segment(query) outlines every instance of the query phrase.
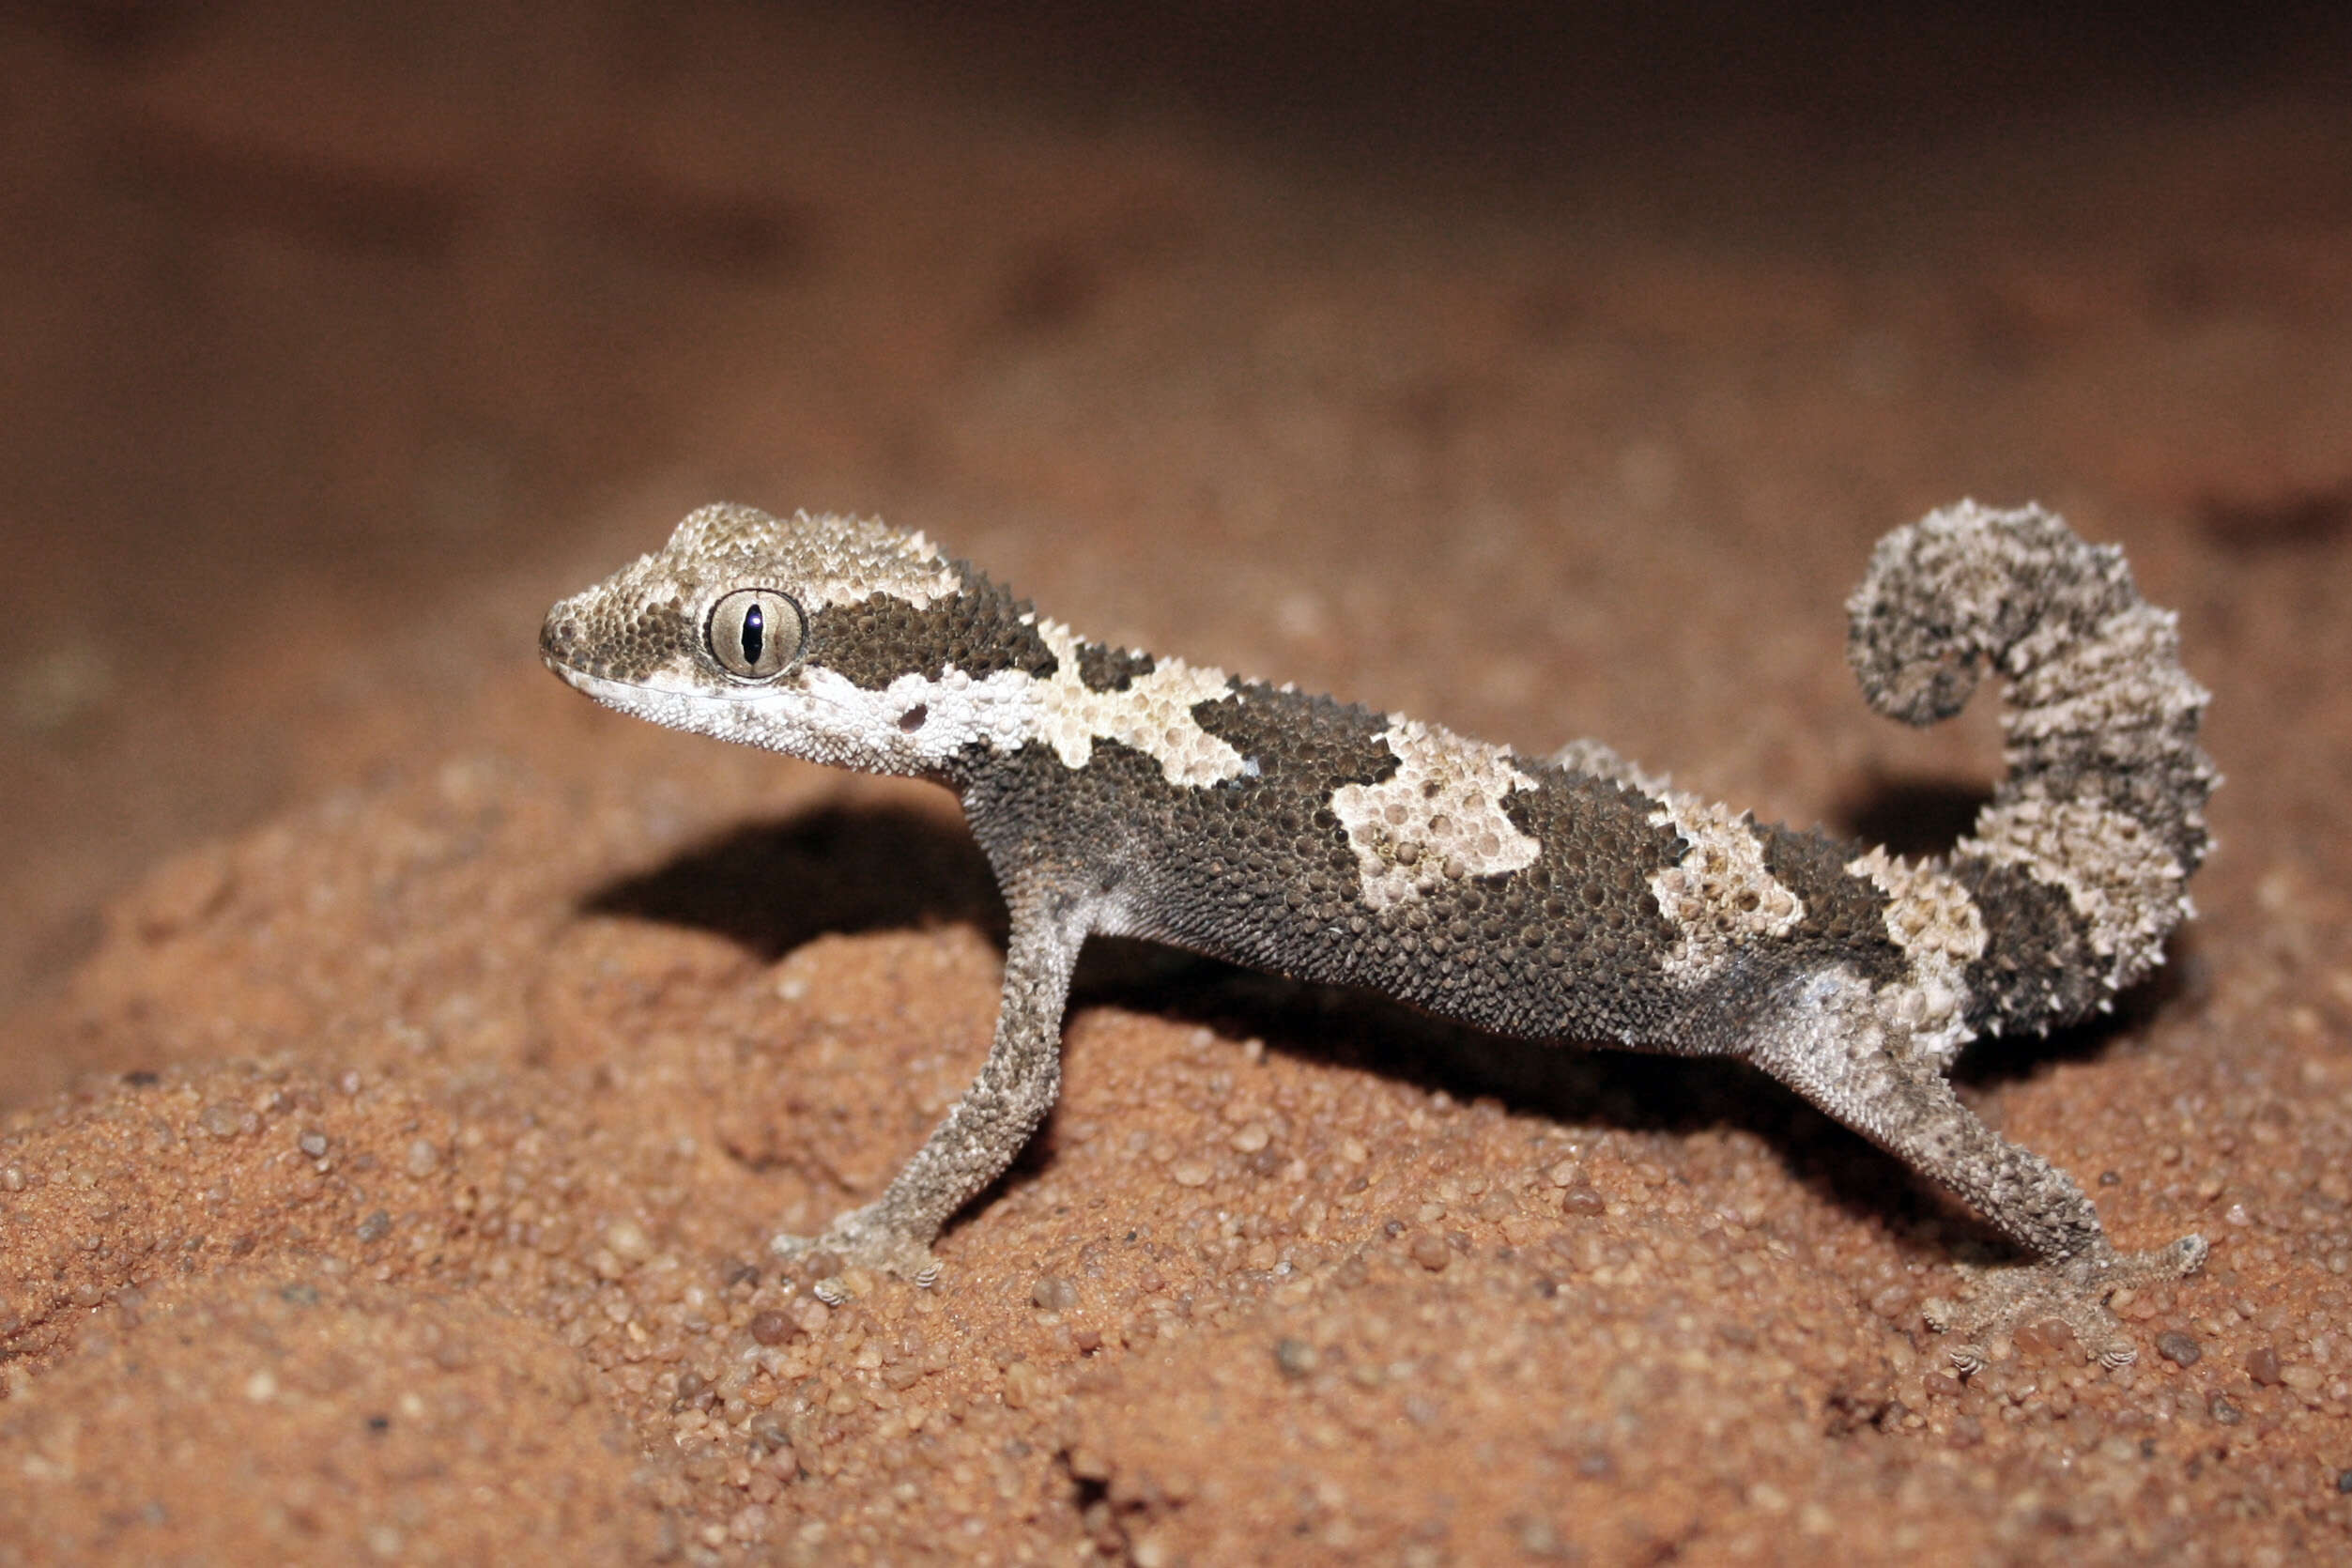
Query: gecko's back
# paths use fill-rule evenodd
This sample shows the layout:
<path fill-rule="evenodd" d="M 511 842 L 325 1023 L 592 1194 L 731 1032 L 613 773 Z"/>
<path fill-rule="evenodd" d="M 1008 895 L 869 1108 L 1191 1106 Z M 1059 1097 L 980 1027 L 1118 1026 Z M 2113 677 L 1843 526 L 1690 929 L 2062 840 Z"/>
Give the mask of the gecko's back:
<path fill-rule="evenodd" d="M 1098 745 L 1084 768 L 1071 769 L 1042 746 L 978 761 L 963 792 L 975 833 L 999 866 L 1041 853 L 1101 868 L 1106 932 L 1152 939 L 1306 980 L 1362 985 L 1448 1016 L 1523 1038 L 1610 1040 L 1677 1049 L 1675 1023 L 1687 999 L 1665 968 L 1675 937 L 1642 873 L 1677 858 L 1677 834 L 1650 822 L 1660 803 L 1629 781 L 1536 761 L 1330 699 L 1238 680 L 1191 713 L 1204 730 L 1232 747 L 1238 762 L 1229 777 L 1178 784 L 1150 756 L 1116 744 Z"/>
<path fill-rule="evenodd" d="M 2008 778 L 1956 856 L 1911 864 L 1862 845 L 1753 822 L 1647 777 L 1589 742 L 1540 761 L 1419 723 L 1259 683 L 1232 680 L 1187 716 L 1230 754 L 1215 776 L 1179 779 L 1147 754 L 1111 741 L 1074 769 L 1043 745 L 975 758 L 963 792 L 976 832 L 1001 866 L 1041 852 L 1097 865 L 1114 880 L 1108 915 L 1116 929 L 1305 978 L 1364 984 L 1446 1015 L 1520 1037 L 1602 1039 L 1672 1051 L 1735 1051 L 1786 988 L 1835 971 L 1868 989 L 1921 1049 L 1945 1057 L 1976 1033 L 2065 1022 L 2098 1009 L 2160 959 L 2161 938 L 2188 909 L 2181 886 L 2206 853 L 2202 808 L 2215 777 L 2193 738 L 2205 694 L 2179 671 L 2171 616 L 2141 604 L 2116 552 L 2090 547 L 2045 515 L 1963 508 L 1890 536 L 1853 606 L 1854 660 L 1875 702 L 1922 723 L 1956 711 L 1985 667 L 2013 679 Z"/>

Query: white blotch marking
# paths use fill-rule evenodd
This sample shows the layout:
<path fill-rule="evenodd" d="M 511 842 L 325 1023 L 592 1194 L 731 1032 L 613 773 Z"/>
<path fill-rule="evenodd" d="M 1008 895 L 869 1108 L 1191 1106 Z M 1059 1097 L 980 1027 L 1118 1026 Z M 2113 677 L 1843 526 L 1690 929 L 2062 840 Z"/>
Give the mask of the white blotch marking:
<path fill-rule="evenodd" d="M 1989 808 L 1978 817 L 1974 835 L 1956 845 L 1957 853 L 2021 868 L 2037 881 L 2063 890 L 2087 927 L 2093 951 L 2112 961 L 2104 982 L 2118 989 L 2160 961 L 2162 936 L 2192 911 L 2182 890 L 2186 873 L 2163 841 L 2133 817 L 2092 802 L 2052 800 L 2031 794 Z"/>
<path fill-rule="evenodd" d="M 1974 899 L 1939 864 L 1909 861 L 1877 847 L 1845 866 L 1846 873 L 1867 880 L 1887 899 L 1883 920 L 1888 936 L 1910 961 L 1910 984 L 1888 988 L 1894 1017 L 1908 1029 L 1914 1047 L 1943 1068 L 1973 1036 L 1961 1020 L 1969 996 L 1964 971 L 1985 951 L 1987 933 Z"/>
<path fill-rule="evenodd" d="M 1509 872 L 1534 864 L 1542 844 L 1512 822 L 1501 803 L 1513 791 L 1538 789 L 1506 747 L 1467 740 L 1442 729 L 1411 720 L 1393 720 L 1381 738 L 1400 762 L 1396 772 L 1378 783 L 1340 787 L 1330 801 L 1359 861 L 1361 897 L 1376 910 L 1418 898 L 1452 880 Z"/>
<path fill-rule="evenodd" d="M 1079 669 L 1079 638 L 1065 624 L 1040 620 L 1037 628 L 1058 663 L 1054 675 L 1043 683 L 1022 675 L 1034 689 L 1037 707 L 1036 733 L 1072 769 L 1086 766 L 1097 740 L 1115 740 L 1158 760 L 1168 782 L 1199 788 L 1237 776 L 1243 771 L 1243 758 L 1229 743 L 1203 729 L 1191 711 L 1196 703 L 1232 699 L 1224 671 L 1172 659 L 1157 661 L 1150 673 L 1132 676 L 1126 690 L 1099 691 L 1086 687 Z"/>
<path fill-rule="evenodd" d="M 1664 965 L 1669 976 L 1684 984 L 1701 983 L 1720 971 L 1740 945 L 1784 935 L 1804 918 L 1804 903 L 1768 872 L 1751 818 L 1681 792 L 1668 792 L 1648 820 L 1653 827 L 1669 827 L 1691 846 L 1679 864 L 1653 873 L 1648 883 L 1666 918 L 1682 933 Z"/>

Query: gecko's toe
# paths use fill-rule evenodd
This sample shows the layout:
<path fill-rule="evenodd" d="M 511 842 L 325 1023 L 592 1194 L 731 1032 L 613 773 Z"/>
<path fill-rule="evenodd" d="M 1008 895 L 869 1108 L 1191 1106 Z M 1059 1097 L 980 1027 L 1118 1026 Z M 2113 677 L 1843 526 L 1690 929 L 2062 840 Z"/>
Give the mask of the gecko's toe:
<path fill-rule="evenodd" d="M 2170 1281 L 2195 1271 L 2208 1255 L 2209 1246 L 2198 1236 L 2189 1236 L 2164 1248 L 2127 1255 L 2109 1249 L 2068 1260 L 2003 1266 L 1976 1273 L 1961 1301 L 1936 1299 L 1924 1304 L 1923 1314 L 1931 1328 L 1955 1336 L 1948 1357 L 1963 1377 L 2000 1358 L 1993 1353 L 2026 1325 L 2055 1321 L 2072 1332 L 2086 1357 L 2111 1369 L 2129 1364 L 2137 1359 L 2137 1346 L 2106 1304 L 2114 1291 Z"/>
<path fill-rule="evenodd" d="M 2164 1248 L 2119 1258 L 2118 1265 L 2144 1269 L 2138 1278 L 2119 1282 L 2123 1284 L 2155 1283 L 2186 1276 L 2199 1270 L 2210 1253 L 2210 1244 L 2200 1235 L 2192 1234 L 2182 1237 Z"/>
<path fill-rule="evenodd" d="M 874 1215 L 870 1209 L 856 1209 L 838 1215 L 823 1234 L 816 1237 L 778 1235 L 771 1241 L 771 1251 L 781 1258 L 801 1259 L 826 1253 L 843 1268 L 857 1268 L 894 1276 L 927 1289 L 936 1284 L 942 1267 L 926 1241 L 903 1234 Z M 815 1288 L 821 1299 L 847 1299 L 852 1292 L 838 1272 L 829 1271 Z"/>

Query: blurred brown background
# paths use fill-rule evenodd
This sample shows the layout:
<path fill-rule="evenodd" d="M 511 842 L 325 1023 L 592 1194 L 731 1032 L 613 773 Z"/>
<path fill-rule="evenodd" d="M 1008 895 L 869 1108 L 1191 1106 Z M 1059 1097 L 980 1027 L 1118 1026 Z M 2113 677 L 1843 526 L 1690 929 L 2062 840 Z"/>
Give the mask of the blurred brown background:
<path fill-rule="evenodd" d="M 1284 637 L 1281 592 L 1455 560 L 1410 619 L 1418 669 L 1485 621 L 1443 597 L 1529 576 L 1510 556 L 1557 513 L 1618 506 L 1703 560 L 1762 511 L 1836 533 L 1818 564 L 1841 586 L 1860 538 L 1952 495 L 2083 497 L 2117 523 L 2185 513 L 2269 537 L 2337 524 L 2352 480 L 2343 247 L 2352 215 L 2351 28 L 2341 8 L 1386 5 L 203 5 L 19 4 L 0 12 L 0 1001 L 35 993 L 89 943 L 96 903 L 162 850 L 450 743 L 480 684 L 529 659 L 531 608 L 708 495 L 884 511 L 982 554 L 1061 613 L 1249 668 L 1332 682 L 1375 653 Z M 1421 705 L 1544 746 L 1579 719 L 1530 699 L 1566 650 L 1523 641 L 1356 696 Z M 1482 701 L 1473 670 L 1501 665 L 1517 684 Z M 1508 504 L 1524 518 L 1506 539 L 1480 517 Z"/>

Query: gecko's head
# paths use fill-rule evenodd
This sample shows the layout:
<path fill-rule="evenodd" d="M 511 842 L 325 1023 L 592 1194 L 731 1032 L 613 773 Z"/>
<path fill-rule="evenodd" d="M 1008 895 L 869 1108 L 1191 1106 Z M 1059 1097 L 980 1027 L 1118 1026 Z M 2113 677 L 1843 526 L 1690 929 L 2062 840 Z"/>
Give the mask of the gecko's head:
<path fill-rule="evenodd" d="M 874 520 L 800 514 L 783 520 L 748 507 L 718 503 L 688 515 L 665 546 L 550 609 L 540 635 L 542 658 L 560 677 L 606 705 L 654 722 L 869 772 L 933 772 L 961 747 L 985 738 L 993 709 L 1055 665 L 1025 605 L 930 545 L 921 534 L 897 531 Z M 1017 678 L 984 685 L 998 671 Z"/>

